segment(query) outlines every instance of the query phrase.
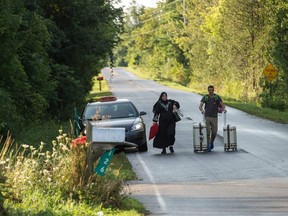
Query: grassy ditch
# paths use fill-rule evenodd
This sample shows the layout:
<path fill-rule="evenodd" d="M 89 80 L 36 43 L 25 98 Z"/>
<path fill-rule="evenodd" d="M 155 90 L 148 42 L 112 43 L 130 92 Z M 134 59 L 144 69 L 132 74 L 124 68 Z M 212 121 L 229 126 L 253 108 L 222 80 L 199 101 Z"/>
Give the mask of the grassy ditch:
<path fill-rule="evenodd" d="M 83 215 L 88 216 L 93 215 L 140 216 L 145 215 L 145 208 L 136 200 L 131 198 L 129 194 L 124 190 L 126 180 L 136 179 L 136 176 L 132 169 L 131 165 L 124 153 L 114 155 L 103 177 L 97 175 L 87 176 L 86 171 L 87 163 L 86 159 L 87 143 L 85 142 L 75 144 L 70 122 L 43 121 L 29 125 L 15 141 L 9 134 L 5 140 L 0 137 L 1 144 L 0 161 L 0 215 L 8 215 L 17 216 L 28 215 L 32 216 L 37 215 L 48 216 L 61 215 L 70 216 Z M 86 100 L 93 101 L 104 95 L 112 95 L 106 83 L 102 80 L 102 92 L 97 87 L 98 83 L 95 83 L 95 87 Z"/>

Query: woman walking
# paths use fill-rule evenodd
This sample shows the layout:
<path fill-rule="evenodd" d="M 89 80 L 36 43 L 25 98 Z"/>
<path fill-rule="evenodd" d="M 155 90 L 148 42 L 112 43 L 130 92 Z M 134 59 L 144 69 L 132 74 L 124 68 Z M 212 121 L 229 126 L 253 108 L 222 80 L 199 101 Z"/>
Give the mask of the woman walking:
<path fill-rule="evenodd" d="M 154 115 L 153 122 L 155 122 L 159 121 L 159 128 L 158 132 L 153 141 L 153 147 L 162 149 L 162 154 L 166 154 L 166 148 L 169 147 L 170 152 L 174 154 L 174 150 L 173 146 L 175 141 L 175 136 L 176 120 L 175 113 L 180 107 L 180 103 L 174 100 L 168 99 L 167 94 L 166 92 L 162 92 L 157 102 L 154 104 L 153 109 Z"/>

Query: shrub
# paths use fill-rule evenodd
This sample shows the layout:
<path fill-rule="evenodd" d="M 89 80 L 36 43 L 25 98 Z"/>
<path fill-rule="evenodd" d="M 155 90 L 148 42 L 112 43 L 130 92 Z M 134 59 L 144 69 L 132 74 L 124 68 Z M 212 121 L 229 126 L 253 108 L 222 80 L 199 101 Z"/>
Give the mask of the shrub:
<path fill-rule="evenodd" d="M 111 173 L 107 176 L 101 177 L 94 174 L 90 176 L 86 175 L 87 162 L 86 157 L 88 147 L 84 137 L 80 137 L 74 140 L 74 141 L 59 129 L 59 135 L 56 139 L 52 141 L 52 151 L 42 152 L 46 144 L 42 142 L 38 149 L 29 145 L 23 144 L 10 151 L 8 157 L 0 159 L 3 165 L 3 175 L 7 178 L 6 182 L 9 186 L 7 195 L 9 200 L 18 203 L 25 203 L 23 202 L 33 203 L 31 196 L 38 194 L 42 194 L 42 198 L 48 200 L 44 197 L 53 197 L 52 201 L 45 203 L 52 209 L 54 205 L 73 201 L 77 203 L 88 203 L 92 205 L 97 205 L 113 207 L 119 207 L 123 196 L 122 192 L 122 181 L 116 176 L 113 178 L 108 178 Z"/>

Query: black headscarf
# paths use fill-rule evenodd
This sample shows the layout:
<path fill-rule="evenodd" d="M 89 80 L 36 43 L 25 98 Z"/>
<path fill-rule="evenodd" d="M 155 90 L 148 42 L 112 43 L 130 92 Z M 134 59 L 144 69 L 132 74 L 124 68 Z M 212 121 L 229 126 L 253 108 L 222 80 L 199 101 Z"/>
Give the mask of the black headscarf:
<path fill-rule="evenodd" d="M 164 101 L 162 99 L 163 94 L 164 95 L 168 96 L 166 92 L 162 92 L 159 97 L 158 101 L 160 101 L 165 104 L 169 103 L 168 102 L 168 99 Z"/>
<path fill-rule="evenodd" d="M 169 103 L 168 102 L 168 100 L 164 101 L 163 102 L 162 97 L 165 93 L 167 96 L 167 93 L 166 92 L 162 92 L 159 97 L 159 98 L 155 104 L 154 103 L 153 109 L 153 113 L 155 111 L 156 107 L 157 106 L 159 102 L 161 102 L 165 104 Z"/>

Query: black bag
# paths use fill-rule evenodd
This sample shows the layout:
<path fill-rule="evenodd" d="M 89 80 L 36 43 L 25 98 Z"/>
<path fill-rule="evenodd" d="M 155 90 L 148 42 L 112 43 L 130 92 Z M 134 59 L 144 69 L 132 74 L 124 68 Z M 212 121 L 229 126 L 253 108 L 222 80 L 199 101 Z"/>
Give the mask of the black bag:
<path fill-rule="evenodd" d="M 180 115 L 178 111 L 174 111 L 173 113 L 175 117 L 175 122 L 177 122 L 181 120 L 181 119 Z"/>

